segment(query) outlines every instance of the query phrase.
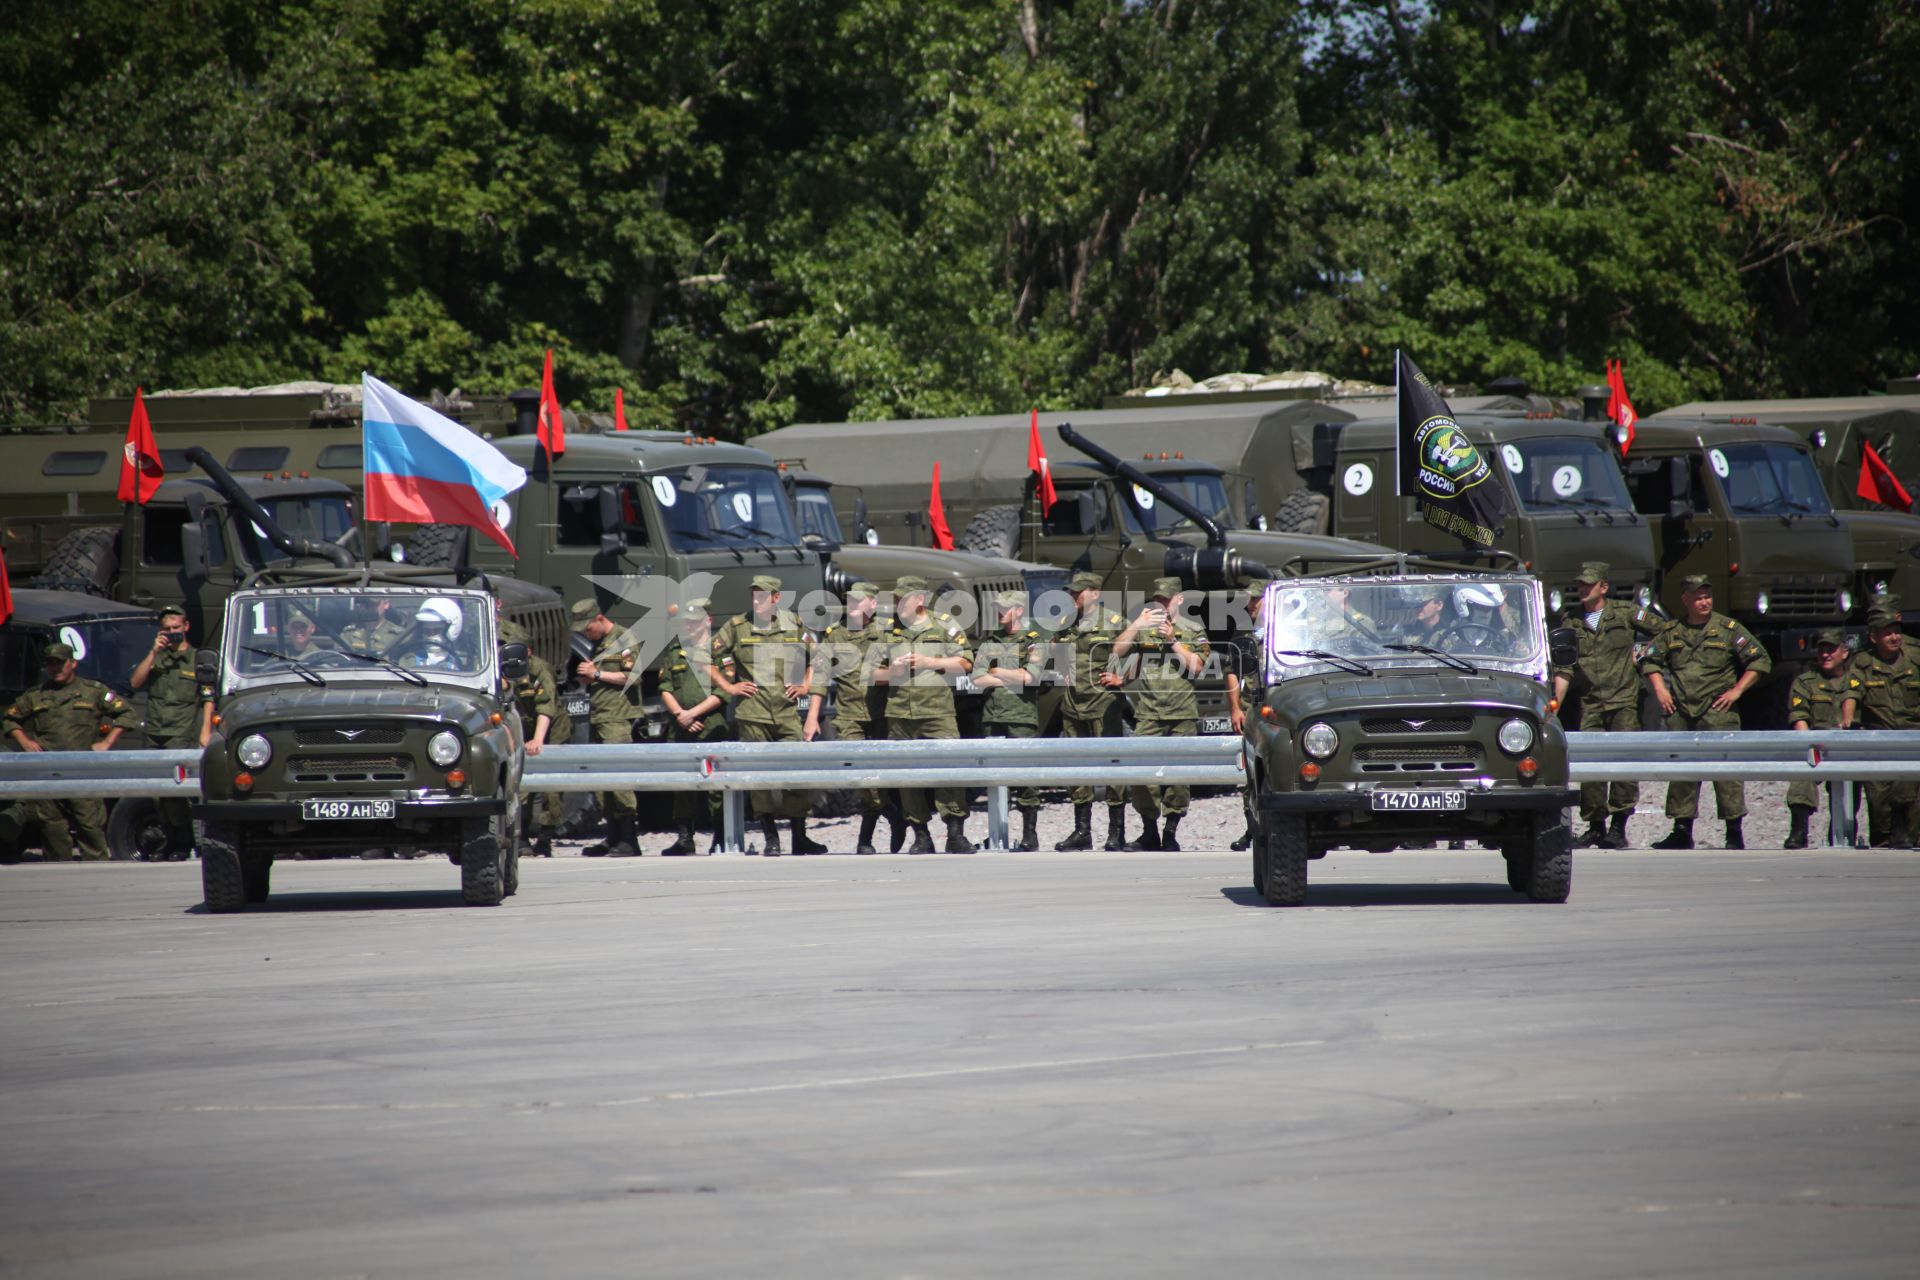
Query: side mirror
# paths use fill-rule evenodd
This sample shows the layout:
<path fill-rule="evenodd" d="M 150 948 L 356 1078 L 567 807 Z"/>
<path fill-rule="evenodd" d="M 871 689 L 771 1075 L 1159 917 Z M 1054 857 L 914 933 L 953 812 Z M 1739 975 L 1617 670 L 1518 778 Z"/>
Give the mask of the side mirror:
<path fill-rule="evenodd" d="M 1550 661 L 1556 666 L 1571 666 L 1578 661 L 1578 643 L 1577 634 L 1573 629 L 1566 627 L 1558 627 L 1551 629 L 1548 636 Z"/>
<path fill-rule="evenodd" d="M 530 668 L 531 654 L 528 645 L 523 642 L 513 641 L 502 644 L 499 649 L 499 657 L 502 676 L 508 680 L 516 680 L 526 677 Z"/>
<path fill-rule="evenodd" d="M 1092 493 L 1084 491 L 1075 497 L 1076 522 L 1080 533 L 1089 534 L 1095 532 L 1096 514 L 1095 500 Z"/>
<path fill-rule="evenodd" d="M 205 579 L 209 572 L 206 531 L 203 525 L 196 521 L 189 520 L 181 527 L 181 545 L 184 576 L 190 579 Z"/>
<path fill-rule="evenodd" d="M 597 488 L 597 513 L 602 552 L 617 553 L 626 549 L 628 544 L 624 528 L 619 492 L 614 486 L 604 485 Z"/>
<path fill-rule="evenodd" d="M 873 543 L 875 539 L 870 538 L 871 530 L 868 505 L 863 495 L 855 498 L 853 521 L 855 539 L 863 543 Z"/>
<path fill-rule="evenodd" d="M 1253 479 L 1249 477 L 1243 480 L 1243 506 L 1248 528 L 1264 530 L 1267 526 L 1267 520 L 1258 507 L 1257 488 Z"/>
<path fill-rule="evenodd" d="M 1691 471 L 1689 460 L 1684 457 L 1674 457 L 1667 460 L 1669 505 L 1668 516 L 1672 519 L 1684 519 L 1692 516 L 1695 512 L 1691 489 Z"/>
<path fill-rule="evenodd" d="M 218 685 L 221 672 L 220 654 L 217 650 L 209 649 L 196 650 L 194 671 L 196 681 L 202 685 Z"/>

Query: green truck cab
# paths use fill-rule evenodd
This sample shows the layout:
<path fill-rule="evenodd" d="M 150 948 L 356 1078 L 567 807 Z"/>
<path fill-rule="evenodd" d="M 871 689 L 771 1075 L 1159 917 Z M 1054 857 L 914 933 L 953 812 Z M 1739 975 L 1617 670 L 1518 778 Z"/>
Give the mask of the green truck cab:
<path fill-rule="evenodd" d="M 1571 660 L 1572 633 L 1546 633 L 1541 584 L 1528 574 L 1407 573 L 1402 563 L 1349 564 L 1340 574 L 1271 581 L 1262 597 L 1262 694 L 1244 726 L 1255 889 L 1273 906 L 1297 906 L 1305 901 L 1309 864 L 1337 847 L 1377 852 L 1469 838 L 1502 851 L 1509 886 L 1537 902 L 1565 902 L 1571 883 L 1571 832 L 1565 812 L 1578 795 L 1570 783 L 1565 735 L 1549 704 L 1548 673 L 1553 659 Z"/>
<path fill-rule="evenodd" d="M 216 690 L 216 726 L 201 758 L 201 799 L 195 807 L 205 903 L 211 913 L 232 913 L 266 900 L 276 857 L 353 857 L 376 847 L 409 854 L 441 854 L 460 867 L 463 899 L 471 905 L 495 905 L 518 888 L 518 797 L 525 751 L 508 684 L 527 670 L 526 645 L 497 643 L 493 596 L 485 590 L 443 586 L 368 585 L 277 586 L 238 590 L 228 597 L 220 647 L 199 651 L 196 674 Z M 366 644 L 365 631 L 383 617 L 405 629 L 383 650 Z"/>

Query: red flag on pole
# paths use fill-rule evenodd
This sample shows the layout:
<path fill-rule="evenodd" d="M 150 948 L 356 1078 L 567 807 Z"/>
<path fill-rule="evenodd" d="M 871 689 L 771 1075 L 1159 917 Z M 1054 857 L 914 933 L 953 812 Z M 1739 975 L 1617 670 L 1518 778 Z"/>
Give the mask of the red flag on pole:
<path fill-rule="evenodd" d="M 940 465 L 937 460 L 933 465 L 931 488 L 928 510 L 929 525 L 933 539 L 933 546 L 938 549 L 955 550 L 955 545 L 946 517 L 940 487 Z"/>
<path fill-rule="evenodd" d="M 1606 409 L 1606 417 L 1609 422 L 1617 422 L 1620 399 L 1620 388 L 1616 378 L 1615 362 L 1609 358 L 1606 362 L 1605 376 L 1609 394 Z"/>
<path fill-rule="evenodd" d="M 628 430 L 628 426 L 625 413 L 623 388 L 616 387 L 614 412 L 615 420 L 614 430 L 618 432 L 624 432 Z"/>
<path fill-rule="evenodd" d="M 6 567 L 4 552 L 0 550 L 0 625 L 5 625 L 13 611 L 13 599 Z"/>
<path fill-rule="evenodd" d="M 1904 511 L 1910 510 L 1913 499 L 1869 441 L 1862 440 L 1862 462 L 1856 489 L 1857 495 L 1865 500 Z"/>
<path fill-rule="evenodd" d="M 1610 402 L 1609 417 L 1621 427 L 1620 450 L 1623 455 L 1628 453 L 1634 440 L 1637 413 L 1628 396 L 1624 381 L 1623 365 L 1619 360 L 1610 363 L 1610 384 L 1612 391 Z"/>
<path fill-rule="evenodd" d="M 119 501 L 145 504 L 159 487 L 164 477 L 164 470 L 144 403 L 142 389 L 137 387 L 123 453 L 117 496 Z"/>
<path fill-rule="evenodd" d="M 549 461 L 565 454 L 564 421 L 554 388 L 552 351 L 549 347 L 546 351 L 536 435 L 539 442 L 548 454 Z"/>
<path fill-rule="evenodd" d="M 1028 464 L 1030 472 L 1036 476 L 1036 486 L 1041 500 L 1042 514 L 1047 514 L 1058 498 L 1051 476 L 1050 467 L 1039 431 L 1037 407 L 1032 411 L 1028 449 Z"/>

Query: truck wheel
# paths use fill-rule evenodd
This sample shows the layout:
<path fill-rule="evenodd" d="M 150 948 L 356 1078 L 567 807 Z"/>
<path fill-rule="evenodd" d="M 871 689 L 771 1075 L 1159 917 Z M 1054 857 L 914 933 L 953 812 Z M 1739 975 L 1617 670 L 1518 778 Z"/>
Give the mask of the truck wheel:
<path fill-rule="evenodd" d="M 1305 818 L 1299 816 L 1275 813 L 1267 816 L 1261 827 L 1261 840 L 1266 858 L 1264 881 L 1261 891 L 1270 906 L 1298 906 L 1304 904 L 1308 878 L 1308 855 Z"/>
<path fill-rule="evenodd" d="M 1013 558 L 1019 545 L 1021 516 L 1021 508 L 1017 505 L 1000 505 L 987 508 L 975 515 L 966 527 L 958 541 L 960 549 L 974 554 L 995 558 Z"/>
<path fill-rule="evenodd" d="M 169 843 L 169 834 L 161 821 L 157 804 L 148 797 L 126 797 L 114 802 L 108 816 L 106 831 L 107 843 L 111 859 L 158 861 L 166 853 Z"/>
<path fill-rule="evenodd" d="M 1292 491 L 1284 498 L 1269 522 L 1269 528 L 1276 532 L 1298 534 L 1320 535 L 1327 533 L 1330 522 L 1330 501 L 1328 496 L 1308 488 L 1300 488 Z"/>
<path fill-rule="evenodd" d="M 252 855 L 241 858 L 240 868 L 245 901 L 249 904 L 263 904 L 269 897 L 272 859 L 263 855 Z"/>
<path fill-rule="evenodd" d="M 442 524 L 426 524 L 418 527 L 406 541 L 407 563 L 460 570 L 467 566 L 468 530 L 466 526 Z"/>
<path fill-rule="evenodd" d="M 498 906 L 505 896 L 505 870 L 506 852 L 510 845 L 502 817 L 497 816 L 481 822 L 466 823 L 461 855 L 462 891 L 466 905 Z"/>
<path fill-rule="evenodd" d="M 1529 901 L 1537 903 L 1564 903 L 1570 894 L 1572 851 L 1572 831 L 1564 810 L 1556 810 L 1535 819 L 1529 875 L 1525 885 Z"/>
<path fill-rule="evenodd" d="M 198 844 L 201 861 L 204 903 L 210 914 L 238 913 L 245 908 L 247 898 L 242 870 L 239 833 L 232 827 L 222 823 L 205 822 L 201 824 Z"/>
<path fill-rule="evenodd" d="M 42 570 L 30 585 L 44 589 L 72 590 L 110 597 L 118 566 L 118 530 L 111 527 L 94 527 L 77 530 L 62 538 L 50 554 Z"/>

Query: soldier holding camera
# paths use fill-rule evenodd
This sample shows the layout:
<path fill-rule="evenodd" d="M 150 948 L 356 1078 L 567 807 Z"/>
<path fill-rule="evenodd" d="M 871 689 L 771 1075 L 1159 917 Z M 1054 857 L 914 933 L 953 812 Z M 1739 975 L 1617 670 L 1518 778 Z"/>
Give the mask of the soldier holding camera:
<path fill-rule="evenodd" d="M 166 749 L 197 749 L 204 746 L 210 733 L 213 691 L 196 680 L 194 653 L 189 643 L 187 619 L 183 607 L 169 605 L 160 609 L 160 627 L 153 644 L 130 674 L 131 687 L 148 690 L 146 733 L 151 747 Z M 159 814 L 169 840 L 162 856 L 182 860 L 192 848 L 193 839 L 188 804 L 185 799 L 171 798 L 158 801 Z"/>

